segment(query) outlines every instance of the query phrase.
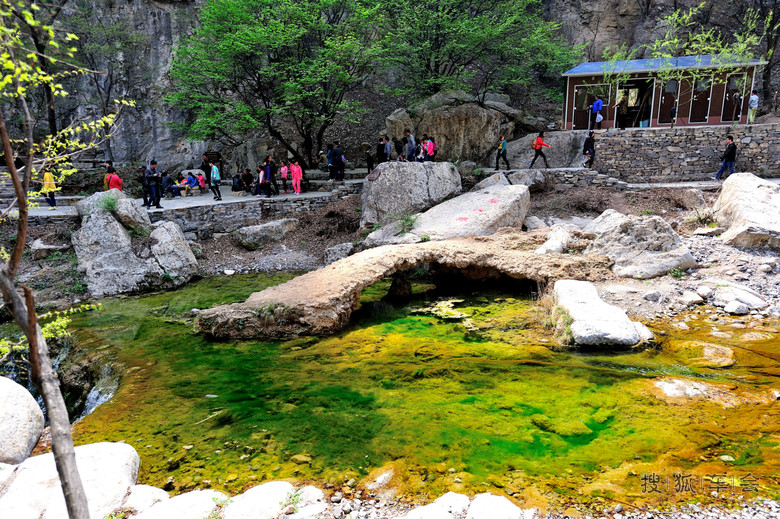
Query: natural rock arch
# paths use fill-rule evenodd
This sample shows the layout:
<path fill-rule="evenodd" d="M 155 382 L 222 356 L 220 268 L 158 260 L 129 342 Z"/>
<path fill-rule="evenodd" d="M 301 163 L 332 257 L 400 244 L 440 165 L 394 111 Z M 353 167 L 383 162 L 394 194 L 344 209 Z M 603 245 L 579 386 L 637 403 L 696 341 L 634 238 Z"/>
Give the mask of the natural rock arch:
<path fill-rule="evenodd" d="M 410 269 L 419 264 L 436 263 L 447 268 L 496 271 L 513 278 L 528 279 L 545 284 L 561 279 L 602 279 L 611 276 L 609 259 L 601 256 L 540 256 L 533 253 L 533 238 L 511 229 L 505 229 L 490 237 L 473 237 L 443 241 L 378 247 L 364 251 L 293 279 L 283 284 L 252 294 L 245 302 L 219 306 L 202 312 L 198 325 L 203 332 L 215 337 L 245 339 L 265 337 L 277 338 L 334 333 L 346 326 L 352 313 L 356 308 L 363 289 L 396 272 Z"/>

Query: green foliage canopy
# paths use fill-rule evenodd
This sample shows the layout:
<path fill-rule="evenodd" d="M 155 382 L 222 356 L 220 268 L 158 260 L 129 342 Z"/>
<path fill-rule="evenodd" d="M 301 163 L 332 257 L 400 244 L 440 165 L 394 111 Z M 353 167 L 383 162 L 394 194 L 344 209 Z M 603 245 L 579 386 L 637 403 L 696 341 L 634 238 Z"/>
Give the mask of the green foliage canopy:
<path fill-rule="evenodd" d="M 394 13 L 388 22 L 388 31 L 393 37 L 387 39 L 387 60 L 403 72 L 404 90 L 419 98 L 450 88 L 461 88 L 479 94 L 491 89 L 503 90 L 510 85 L 527 86 L 534 82 L 540 73 L 552 75 L 560 73 L 580 58 L 581 48 L 568 46 L 558 34 L 560 24 L 543 20 L 540 0 L 388 0 L 384 11 Z"/>
<path fill-rule="evenodd" d="M 201 12 L 201 26 L 177 50 L 171 72 L 175 89 L 167 98 L 172 104 L 189 112 L 194 120 L 182 128 L 193 138 L 218 139 L 226 143 L 235 143 L 248 132 L 265 129 L 299 160 L 314 163 L 314 146 L 321 148 L 324 134 L 338 114 L 350 121 L 359 113 L 360 104 L 345 97 L 364 81 L 383 52 L 374 28 L 383 17 L 378 6 L 351 0 L 208 0 Z"/>

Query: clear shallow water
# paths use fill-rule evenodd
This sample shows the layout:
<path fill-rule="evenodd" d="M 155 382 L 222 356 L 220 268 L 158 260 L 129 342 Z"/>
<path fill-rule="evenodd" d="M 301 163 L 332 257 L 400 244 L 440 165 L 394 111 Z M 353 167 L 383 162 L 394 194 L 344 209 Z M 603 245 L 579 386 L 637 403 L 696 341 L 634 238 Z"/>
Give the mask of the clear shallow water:
<path fill-rule="evenodd" d="M 532 301 L 518 297 L 511 287 L 485 287 L 478 293 L 460 293 L 454 308 L 470 316 L 468 324 L 417 312 L 439 296 L 432 285 L 415 284 L 416 299 L 400 309 L 379 301 L 390 284 L 384 281 L 367 290 L 349 329 L 333 337 L 274 342 L 213 342 L 194 332 L 190 310 L 243 299 L 252 292 L 290 277 L 256 275 L 204 280 L 176 292 L 104 301 L 103 311 L 75 317 L 76 338 L 82 348 L 104 348 L 121 363 L 122 378 L 115 396 L 75 425 L 77 443 L 123 440 L 135 446 L 142 458 L 140 481 L 178 491 L 209 486 L 235 493 L 264 479 L 292 478 L 336 483 L 395 468 L 394 484 L 406 495 L 436 495 L 448 490 L 480 492 L 486 488 L 524 496 L 528 502 L 620 496 L 643 501 L 671 498 L 643 492 L 641 474 L 683 472 L 699 477 L 718 472 L 740 477 L 747 473 L 760 476 L 764 494 L 775 495 L 780 484 L 773 478 L 780 466 L 777 404 L 761 403 L 726 409 L 706 400 L 675 406 L 660 400 L 652 380 L 660 376 L 687 376 L 764 394 L 778 387 L 778 327 L 767 327 L 760 338 L 742 339 L 749 329 L 731 329 L 729 340 L 710 337 L 711 325 L 692 317 L 688 332 L 662 325 L 663 348 L 639 352 L 576 354 L 552 351 L 554 340 L 543 324 L 545 314 Z M 677 346 L 698 337 L 709 342 L 736 345 L 737 365 L 726 369 L 700 367 L 694 350 Z M 735 462 L 722 462 L 721 455 L 733 456 Z"/>

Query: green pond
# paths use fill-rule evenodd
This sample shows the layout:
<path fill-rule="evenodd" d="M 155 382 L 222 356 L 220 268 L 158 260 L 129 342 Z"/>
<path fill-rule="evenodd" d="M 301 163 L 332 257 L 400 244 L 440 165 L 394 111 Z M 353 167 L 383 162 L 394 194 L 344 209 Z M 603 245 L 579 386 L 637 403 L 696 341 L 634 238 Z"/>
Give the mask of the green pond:
<path fill-rule="evenodd" d="M 74 333 L 79 349 L 110 357 L 121 377 L 115 396 L 75 425 L 76 442 L 124 441 L 136 447 L 142 459 L 139 481 L 178 492 L 209 487 L 236 493 L 263 480 L 282 479 L 338 484 L 352 478 L 365 483 L 392 467 L 394 485 L 403 496 L 424 499 L 448 491 L 506 493 L 527 504 L 546 505 L 614 498 L 638 502 L 701 499 L 716 474 L 729 478 L 734 493 L 751 492 L 751 481 L 760 495 L 777 496 L 780 485 L 780 419 L 770 391 L 780 389 L 780 323 L 746 324 L 726 319 L 713 323 L 696 314 L 687 315 L 686 331 L 667 323 L 647 323 L 662 337 L 659 346 L 629 353 L 557 351 L 544 308 L 513 285 L 463 287 L 454 302 L 433 316 L 428 306 L 449 296 L 421 278 L 411 300 L 395 307 L 381 301 L 391 284 L 385 280 L 366 290 L 349 328 L 335 336 L 284 341 L 215 342 L 194 331 L 192 310 L 245 299 L 251 292 L 288 280 L 291 275 L 251 275 L 201 280 L 175 292 L 104 300 L 102 310 L 74 316 Z M 682 377 L 712 384 L 745 404 L 726 407 L 710 400 L 666 399 L 653 382 L 662 377 Z M 697 341 L 733 348 L 736 362 L 731 368 L 709 368 Z M 651 493 L 647 475 L 668 478 L 670 487 Z M 682 474 L 698 483 L 686 493 L 672 488 Z"/>

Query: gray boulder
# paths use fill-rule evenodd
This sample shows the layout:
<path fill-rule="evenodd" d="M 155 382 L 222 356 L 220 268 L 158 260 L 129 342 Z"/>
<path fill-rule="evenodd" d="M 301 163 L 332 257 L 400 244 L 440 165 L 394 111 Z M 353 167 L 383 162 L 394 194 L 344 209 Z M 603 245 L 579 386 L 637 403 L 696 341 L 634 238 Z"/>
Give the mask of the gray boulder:
<path fill-rule="evenodd" d="M 557 330 L 563 344 L 578 346 L 633 346 L 640 342 L 647 332 L 645 327 L 638 328 L 635 323 L 631 321 L 623 310 L 601 300 L 594 285 L 586 281 L 560 280 L 554 284 L 553 294 L 556 306 L 553 312 L 553 318 L 557 325 Z"/>
<path fill-rule="evenodd" d="M 286 218 L 258 225 L 245 227 L 236 230 L 234 235 L 241 245 L 250 250 L 257 250 L 262 248 L 265 243 L 282 240 L 288 233 L 294 231 L 298 226 L 298 220 L 293 218 Z"/>
<path fill-rule="evenodd" d="M 121 506 L 130 489 L 136 483 L 140 459 L 133 447 L 124 443 L 97 443 L 75 447 L 77 465 L 87 498 L 90 517 L 103 518 Z M 68 514 L 52 452 L 27 459 L 15 469 L 15 476 L 7 482 L 0 497 L 0 509 L 5 517 L 19 519 L 44 517 L 48 519 L 68 519 Z"/>
<path fill-rule="evenodd" d="M 188 281 L 197 272 L 198 266 L 197 261 L 179 226 L 175 222 L 159 222 L 150 235 L 151 243 L 151 251 L 156 262 L 159 266 L 173 281 L 168 281 L 177 286 L 176 280 L 183 280 Z"/>
<path fill-rule="evenodd" d="M 524 222 L 524 226 L 527 231 L 545 230 L 549 229 L 548 225 L 543 221 L 539 218 L 534 216 L 526 216 Z"/>
<path fill-rule="evenodd" d="M 152 225 L 147 211 L 142 208 L 136 201 L 128 198 L 119 198 L 116 203 L 116 210 L 114 213 L 117 219 L 126 229 L 133 230 L 139 233 L 148 233 L 151 229 Z"/>
<path fill-rule="evenodd" d="M 33 397 L 24 387 L 6 377 L 0 377 L 0 439 L 0 463 L 17 464 L 22 463 L 28 456 L 40 438 L 44 425 L 43 413 Z"/>
<path fill-rule="evenodd" d="M 476 184 L 471 190 L 476 191 L 483 189 L 496 185 L 510 185 L 510 183 L 506 176 L 502 173 L 498 172 L 485 178 L 481 181 Z"/>
<path fill-rule="evenodd" d="M 95 208 L 106 209 L 112 207 L 116 207 L 119 200 L 126 198 L 123 192 L 116 189 L 99 192 L 77 202 L 76 207 L 79 216 L 83 217 L 92 213 Z"/>
<path fill-rule="evenodd" d="M 494 98 L 481 103 L 472 96 L 462 91 L 452 90 L 438 93 L 409 109 L 399 109 L 386 118 L 386 127 L 388 135 L 399 139 L 403 137 L 404 129 L 410 129 L 416 137 L 424 134 L 433 135 L 439 148 L 438 157 L 442 160 L 473 160 L 480 162 L 495 150 L 499 136 L 503 133 L 512 139 L 529 131 L 537 131 L 545 124 L 538 119 L 532 118 Z"/>
<path fill-rule="evenodd" d="M 324 250 L 324 262 L 326 266 L 336 261 L 340 260 L 349 256 L 354 250 L 354 244 L 347 242 L 330 247 Z"/>
<path fill-rule="evenodd" d="M 586 132 L 572 132 L 568 131 L 558 132 L 553 131 L 546 133 L 544 140 L 551 147 L 542 149 L 551 168 L 580 168 L 583 162 L 582 149 L 586 136 Z M 507 156 L 511 167 L 520 169 L 528 168 L 535 154 L 531 146 L 538 136 L 538 132 L 529 134 L 523 137 L 508 143 Z M 539 157 L 533 167 L 545 168 L 544 162 Z M 492 151 L 488 164 L 495 164 L 496 151 Z"/>
<path fill-rule="evenodd" d="M 724 242 L 740 247 L 767 247 L 780 251 L 780 189 L 780 185 L 760 178 L 750 173 L 739 173 L 730 176 L 724 181 L 721 193 L 714 207 L 714 216 L 718 223 L 728 229 L 720 236 Z"/>
<path fill-rule="evenodd" d="M 572 238 L 571 231 L 577 230 L 575 226 L 571 225 L 555 224 L 551 229 L 548 235 L 546 242 L 540 246 L 535 250 L 535 254 L 561 253 L 568 250 Z"/>
<path fill-rule="evenodd" d="M 675 268 L 683 270 L 696 267 L 696 262 L 689 250 L 682 243 L 676 232 L 661 218 L 657 216 L 642 218 L 627 216 L 610 209 L 605 212 L 585 228 L 585 232 L 597 235 L 596 239 L 585 249 L 586 253 L 600 254 L 608 257 L 614 261 L 612 269 L 618 276 L 647 279 L 663 275 Z"/>
<path fill-rule="evenodd" d="M 197 271 L 197 262 L 178 225 L 171 222 L 159 223 L 150 234 L 148 243 L 135 252 L 129 231 L 120 221 L 117 215 L 104 209 L 105 204 L 99 201 L 112 196 L 112 192 L 102 192 L 81 201 L 82 227 L 72 234 L 72 242 L 79 264 L 78 268 L 85 274 L 90 293 L 95 297 L 99 297 L 136 292 L 168 286 L 179 286 L 190 280 Z M 123 209 L 127 222 L 135 232 L 147 225 L 143 218 L 131 217 L 138 212 L 128 206 Z M 118 197 L 116 206 L 129 204 L 138 205 L 135 201 Z"/>
<path fill-rule="evenodd" d="M 530 195 L 527 186 L 496 185 L 485 189 L 467 193 L 438 205 L 419 215 L 410 231 L 421 238 L 425 236 L 432 240 L 437 240 L 476 235 L 489 235 L 506 226 L 520 229 L 530 206 Z"/>
<path fill-rule="evenodd" d="M 536 169 L 530 170 L 526 169 L 513 172 L 508 176 L 509 182 L 513 185 L 524 185 L 528 187 L 531 192 L 540 192 L 545 190 L 547 181 L 544 171 Z"/>
<path fill-rule="evenodd" d="M 455 165 L 445 162 L 428 162 L 422 163 L 400 162 L 386 162 L 379 165 L 365 180 L 361 198 L 361 226 L 371 226 L 377 223 L 384 224 L 403 216 L 413 214 L 429 208 L 461 192 L 461 177 Z"/>

